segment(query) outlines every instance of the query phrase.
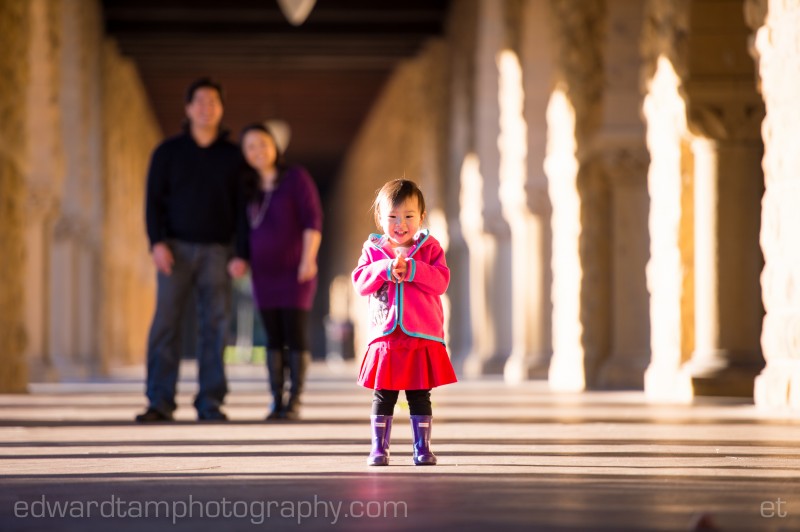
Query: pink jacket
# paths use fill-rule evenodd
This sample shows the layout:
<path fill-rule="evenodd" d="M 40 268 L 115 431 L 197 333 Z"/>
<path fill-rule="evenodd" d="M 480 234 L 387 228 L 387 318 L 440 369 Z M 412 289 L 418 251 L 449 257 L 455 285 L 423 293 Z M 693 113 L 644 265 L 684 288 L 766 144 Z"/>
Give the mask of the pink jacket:
<path fill-rule="evenodd" d="M 447 289 L 450 278 L 450 272 L 447 266 L 444 253 L 439 242 L 425 230 L 420 233 L 417 243 L 408 251 L 408 272 L 404 281 L 398 283 L 391 278 L 391 270 L 396 259 L 384 235 L 372 234 L 364 244 L 358 265 L 352 274 L 352 281 L 357 292 L 361 295 L 368 296 L 370 317 L 369 342 L 391 333 L 399 326 L 403 332 L 411 336 L 429 339 L 444 343 L 443 312 L 440 297 Z"/>

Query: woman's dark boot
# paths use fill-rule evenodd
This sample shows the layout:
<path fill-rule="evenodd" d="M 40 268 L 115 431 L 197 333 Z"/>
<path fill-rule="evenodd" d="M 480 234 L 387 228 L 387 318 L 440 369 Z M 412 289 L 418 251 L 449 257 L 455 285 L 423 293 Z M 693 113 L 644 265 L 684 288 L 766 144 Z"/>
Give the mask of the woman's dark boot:
<path fill-rule="evenodd" d="M 272 420 L 280 418 L 284 408 L 284 395 L 285 375 L 284 354 L 282 350 L 278 349 L 267 349 L 266 362 L 269 380 L 273 401 L 271 410 L 267 417 L 267 420 Z"/>
<path fill-rule="evenodd" d="M 430 449 L 430 440 L 431 434 L 432 416 L 424 415 L 410 415 L 414 440 L 413 449 L 413 461 L 415 465 L 436 465 L 437 459 Z"/>
<path fill-rule="evenodd" d="M 295 420 L 299 418 L 299 413 L 301 402 L 301 397 L 304 387 L 306 374 L 311 358 L 310 352 L 306 351 L 288 351 L 288 361 L 290 381 L 290 393 L 288 402 L 285 407 L 283 413 L 283 417 L 290 420 Z"/>
<path fill-rule="evenodd" d="M 368 466 L 385 466 L 389 464 L 389 451 L 391 427 L 393 416 L 381 415 L 371 415 L 372 441 L 372 448 L 367 461 Z"/>

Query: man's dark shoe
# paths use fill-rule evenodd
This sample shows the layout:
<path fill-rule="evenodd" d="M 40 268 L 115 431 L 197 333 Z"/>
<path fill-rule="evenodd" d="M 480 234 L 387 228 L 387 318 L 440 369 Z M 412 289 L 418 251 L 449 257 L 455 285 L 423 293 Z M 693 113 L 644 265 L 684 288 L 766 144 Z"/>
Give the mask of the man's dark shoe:
<path fill-rule="evenodd" d="M 135 417 L 135 421 L 140 423 L 159 422 L 169 422 L 175 420 L 171 414 L 167 415 L 153 408 L 148 408 L 144 413 L 140 414 Z"/>
<path fill-rule="evenodd" d="M 198 414 L 198 421 L 228 421 L 228 418 L 226 414 L 219 410 L 212 411 L 199 413 Z"/>

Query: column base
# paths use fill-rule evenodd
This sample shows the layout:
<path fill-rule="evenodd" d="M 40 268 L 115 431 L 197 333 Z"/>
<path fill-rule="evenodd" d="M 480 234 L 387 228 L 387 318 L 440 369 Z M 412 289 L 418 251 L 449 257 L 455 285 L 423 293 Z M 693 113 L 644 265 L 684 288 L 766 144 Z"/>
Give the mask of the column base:
<path fill-rule="evenodd" d="M 687 372 L 678 366 L 663 364 L 651 364 L 644 373 L 644 383 L 645 397 L 649 402 L 662 403 L 690 404 L 694 396 L 691 379 Z"/>
<path fill-rule="evenodd" d="M 28 392 L 28 373 L 26 364 L 15 361 L 10 362 L 6 361 L 3 368 L 0 371 L 0 393 L 17 394 L 23 394 Z"/>
<path fill-rule="evenodd" d="M 36 382 L 55 383 L 61 381 L 61 376 L 59 372 L 52 364 L 44 362 L 40 356 L 35 359 L 29 358 L 29 377 L 32 382 Z"/>
<path fill-rule="evenodd" d="M 479 354 L 472 354 L 463 362 L 463 372 L 466 377 L 470 378 L 474 378 L 486 375 L 502 375 L 508 357 L 498 354 L 493 355 L 487 358 Z"/>
<path fill-rule="evenodd" d="M 637 356 L 632 353 L 625 354 L 621 353 L 611 355 L 607 362 L 600 367 L 595 380 L 595 387 L 601 389 L 629 389 L 642 390 L 644 386 L 644 375 L 647 369 L 647 360 Z"/>
<path fill-rule="evenodd" d="M 695 395 L 712 396 L 753 397 L 755 380 L 764 367 L 764 361 L 759 352 L 750 351 L 715 350 L 714 351 L 696 352 L 691 361 L 684 367 L 691 377 Z"/>
<path fill-rule="evenodd" d="M 513 352 L 504 365 L 503 374 L 505 382 L 509 384 L 516 384 L 527 380 L 540 379 L 547 379 L 550 359 L 550 354 L 530 354 Z"/>
<path fill-rule="evenodd" d="M 800 411 L 800 360 L 781 360 L 780 363 L 769 363 L 755 379 L 754 398 L 756 406 L 763 409 L 774 410 L 787 410 Z"/>
<path fill-rule="evenodd" d="M 574 352 L 567 354 L 563 352 L 559 354 L 555 353 L 551 360 L 550 366 L 548 372 L 548 383 L 550 390 L 555 392 L 570 393 L 574 393 L 583 392 L 587 386 L 584 365 L 583 352 Z"/>

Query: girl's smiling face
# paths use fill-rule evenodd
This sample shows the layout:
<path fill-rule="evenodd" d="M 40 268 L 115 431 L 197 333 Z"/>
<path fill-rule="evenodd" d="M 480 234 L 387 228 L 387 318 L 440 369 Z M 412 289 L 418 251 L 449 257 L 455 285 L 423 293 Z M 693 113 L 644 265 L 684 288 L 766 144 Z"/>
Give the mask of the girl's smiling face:
<path fill-rule="evenodd" d="M 394 206 L 388 205 L 386 200 L 380 204 L 380 217 L 381 227 L 384 233 L 388 237 L 391 247 L 406 246 L 412 245 L 415 237 L 420 229 L 425 217 L 425 213 L 420 211 L 417 198 L 413 196 Z"/>

